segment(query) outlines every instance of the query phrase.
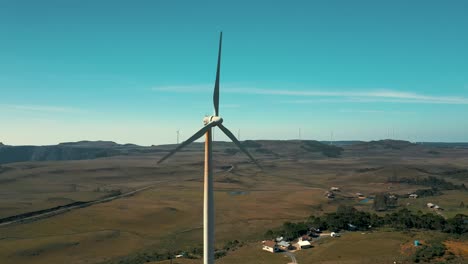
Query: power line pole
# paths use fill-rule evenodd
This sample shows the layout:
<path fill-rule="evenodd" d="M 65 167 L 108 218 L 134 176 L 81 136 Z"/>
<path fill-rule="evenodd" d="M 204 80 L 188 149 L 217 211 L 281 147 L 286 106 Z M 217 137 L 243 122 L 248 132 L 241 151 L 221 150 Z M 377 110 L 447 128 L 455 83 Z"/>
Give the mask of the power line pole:
<path fill-rule="evenodd" d="M 176 131 L 177 137 L 177 144 L 179 144 L 179 142 L 180 130 L 178 130 Z"/>

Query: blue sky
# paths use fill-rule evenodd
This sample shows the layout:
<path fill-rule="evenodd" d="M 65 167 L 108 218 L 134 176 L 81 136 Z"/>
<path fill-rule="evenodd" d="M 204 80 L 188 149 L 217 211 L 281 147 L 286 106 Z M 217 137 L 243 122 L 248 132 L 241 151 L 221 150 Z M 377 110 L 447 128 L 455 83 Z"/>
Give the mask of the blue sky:
<path fill-rule="evenodd" d="M 28 144 L 38 145 L 80 140 L 111 140 L 121 143 L 153 144 L 174 143 L 176 136 L 175 130 L 180 129 L 182 138 L 188 137 L 201 126 L 203 115 L 213 113 L 212 98 L 219 32 L 224 31 L 221 79 L 221 113 L 227 127 L 236 133 L 241 129 L 241 139 L 295 139 L 300 127 L 303 139 L 329 140 L 332 131 L 336 140 L 374 140 L 388 137 L 415 141 L 468 141 L 468 1 L 107 1 L 42 1 L 0 0 L 0 142 L 17 145 Z M 215 131 L 215 140 L 225 140 L 220 131 Z"/>

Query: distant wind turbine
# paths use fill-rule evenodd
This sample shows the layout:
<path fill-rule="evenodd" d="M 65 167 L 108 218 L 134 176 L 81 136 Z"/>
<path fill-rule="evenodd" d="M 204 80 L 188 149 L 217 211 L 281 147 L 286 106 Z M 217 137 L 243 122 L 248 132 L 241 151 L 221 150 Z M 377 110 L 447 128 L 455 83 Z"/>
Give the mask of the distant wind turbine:
<path fill-rule="evenodd" d="M 220 69 L 221 56 L 222 38 L 222 31 L 220 35 L 218 59 L 213 99 L 214 107 L 214 116 L 207 116 L 203 119 L 204 127 L 202 128 L 188 139 L 166 155 L 158 161 L 158 164 L 162 162 L 183 148 L 204 135 L 205 135 L 205 152 L 204 175 L 204 252 L 203 256 L 204 260 L 204 264 L 214 264 L 214 211 L 213 178 L 212 147 L 212 128 L 217 126 L 223 131 L 226 136 L 230 138 L 237 147 L 242 151 L 258 166 L 261 167 L 250 154 L 241 144 L 231 132 L 226 127 L 222 125 L 223 120 L 219 115 L 219 91 Z"/>

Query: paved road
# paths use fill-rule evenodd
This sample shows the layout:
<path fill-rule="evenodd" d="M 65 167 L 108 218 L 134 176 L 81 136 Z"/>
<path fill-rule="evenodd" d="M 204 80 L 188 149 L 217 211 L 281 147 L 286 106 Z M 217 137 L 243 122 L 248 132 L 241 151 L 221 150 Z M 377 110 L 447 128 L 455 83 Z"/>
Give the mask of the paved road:
<path fill-rule="evenodd" d="M 14 224 L 28 222 L 54 216 L 60 214 L 73 210 L 97 204 L 106 202 L 125 197 L 130 196 L 137 193 L 153 187 L 159 184 L 159 183 L 140 188 L 123 194 L 122 194 L 97 200 L 83 204 L 58 209 L 53 211 L 47 212 L 40 214 L 22 218 L 13 220 L 8 222 L 0 223 L 0 227 L 9 225 Z"/>
<path fill-rule="evenodd" d="M 291 258 L 291 262 L 290 263 L 298 264 L 296 263 L 298 263 L 295 256 L 292 252 L 284 252 L 284 254 Z"/>

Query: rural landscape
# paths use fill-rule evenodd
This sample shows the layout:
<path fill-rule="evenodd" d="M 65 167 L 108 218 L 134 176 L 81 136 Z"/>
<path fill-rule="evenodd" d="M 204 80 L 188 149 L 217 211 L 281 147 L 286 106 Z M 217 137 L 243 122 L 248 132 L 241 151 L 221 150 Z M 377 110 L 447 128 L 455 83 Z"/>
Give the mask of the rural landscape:
<path fill-rule="evenodd" d="M 411 0 L 239 1 L 57 0 L 0 0 L 0 245 L 0 264 L 414 264 L 468 264 L 468 1 Z"/>
<path fill-rule="evenodd" d="M 467 259 L 468 198 L 466 186 L 468 177 L 468 148 L 467 144 L 417 143 L 394 140 L 341 142 L 249 140 L 241 142 L 257 159 L 262 169 L 250 162 L 231 142 L 213 142 L 216 221 L 216 263 L 289 263 L 292 259 L 283 252 L 271 253 L 262 249 L 262 242 L 282 237 L 294 246 L 298 237 L 309 235 L 311 248 L 291 251 L 297 263 L 400 263 L 428 262 L 461 263 Z M 201 263 L 202 231 L 203 145 L 194 143 L 165 163 L 156 166 L 155 162 L 175 146 L 171 145 L 144 147 L 102 141 L 69 143 L 43 147 L 0 146 L 0 195 L 0 263 L 6 263 Z M 41 210 L 71 206 L 135 191 L 140 190 L 127 196 L 74 208 L 42 217 Z M 330 232 L 336 232 L 340 237 L 330 237 Z M 428 207 L 429 203 L 436 204 L 438 209 Z M 414 246 L 417 239 L 422 245 Z"/>

